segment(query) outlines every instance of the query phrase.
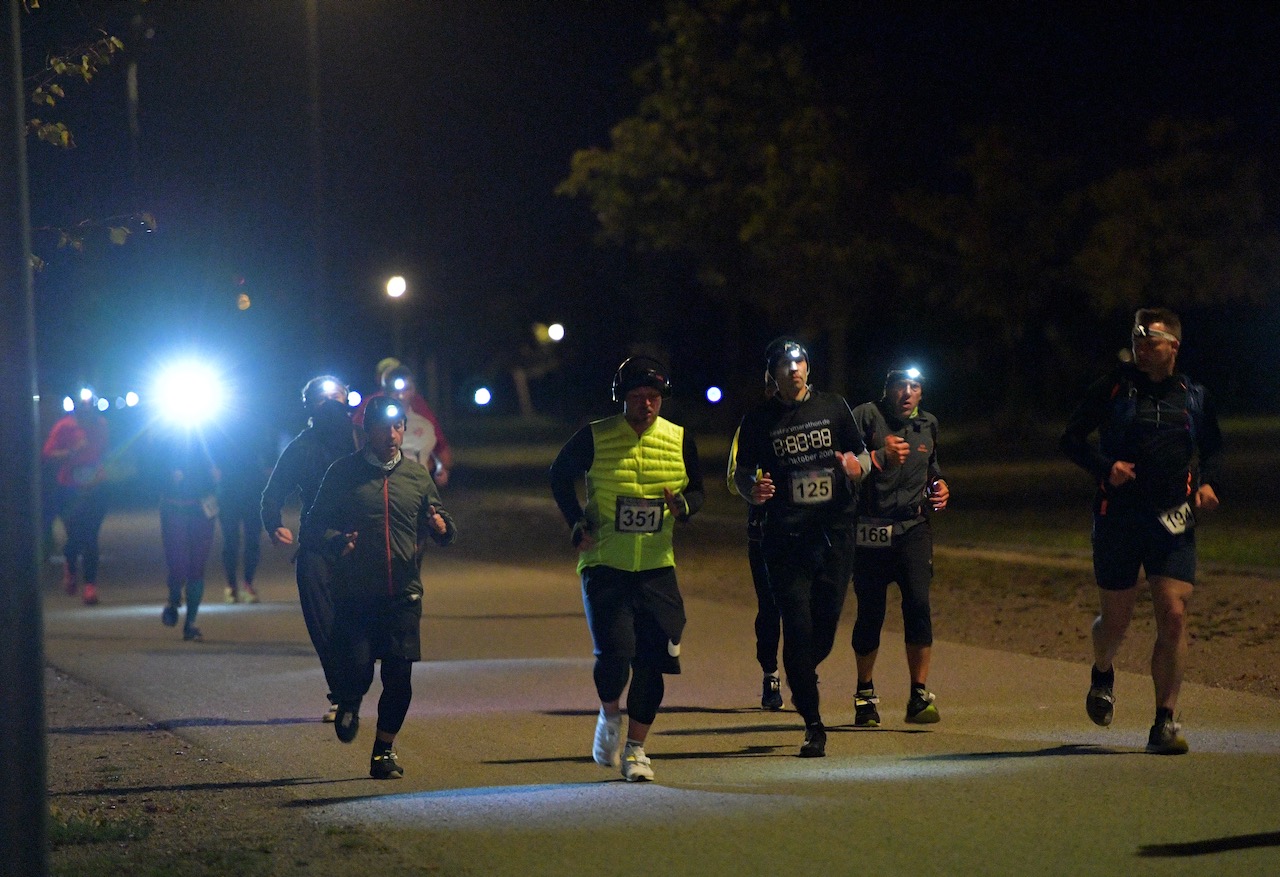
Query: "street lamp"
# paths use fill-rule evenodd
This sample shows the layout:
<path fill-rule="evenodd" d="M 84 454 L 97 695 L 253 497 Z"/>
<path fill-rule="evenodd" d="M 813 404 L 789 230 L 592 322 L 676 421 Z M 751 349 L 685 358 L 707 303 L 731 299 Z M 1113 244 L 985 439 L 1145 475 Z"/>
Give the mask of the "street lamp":
<path fill-rule="evenodd" d="M 403 275 L 394 275 L 386 281 L 385 290 L 388 297 L 394 301 L 401 299 L 407 291 L 407 283 Z M 403 325 L 404 319 L 402 314 L 393 313 L 394 353 L 397 358 L 403 358 Z"/>

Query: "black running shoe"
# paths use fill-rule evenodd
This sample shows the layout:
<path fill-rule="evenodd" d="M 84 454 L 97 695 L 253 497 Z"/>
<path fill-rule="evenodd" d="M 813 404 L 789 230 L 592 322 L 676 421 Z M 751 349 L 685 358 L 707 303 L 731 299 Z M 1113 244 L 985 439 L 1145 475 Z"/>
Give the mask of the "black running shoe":
<path fill-rule="evenodd" d="M 1109 726 L 1113 719 L 1115 698 L 1113 690 L 1114 680 L 1114 671 L 1104 674 L 1096 670 L 1092 670 L 1091 685 L 1086 698 L 1086 710 L 1089 717 L 1094 723 L 1100 726 Z"/>
<path fill-rule="evenodd" d="M 930 724 L 940 722 L 940 715 L 934 703 L 935 695 L 925 689 L 913 688 L 909 700 L 906 711 L 905 722 L 915 724 Z"/>
<path fill-rule="evenodd" d="M 359 727 L 359 703 L 355 704 L 339 704 L 336 719 L 334 725 L 337 738 L 344 743 L 350 743 L 356 738 Z"/>
<path fill-rule="evenodd" d="M 803 758 L 810 758 L 825 757 L 825 746 L 827 738 L 824 725 L 820 722 L 806 726 L 805 740 L 800 749 L 799 756 Z"/>
<path fill-rule="evenodd" d="M 388 750 L 382 753 L 374 753 L 371 758 L 370 769 L 370 776 L 375 779 L 398 779 L 404 777 L 404 770 L 396 760 L 396 752 Z"/>
<path fill-rule="evenodd" d="M 178 619 L 178 606 L 174 604 L 167 604 L 162 611 L 162 623 L 166 626 L 171 627 L 176 626 Z"/>
<path fill-rule="evenodd" d="M 1181 726 L 1172 719 L 1163 719 L 1155 723 L 1151 728 L 1146 749 L 1148 753 L 1169 755 L 1184 754 L 1189 751 L 1189 745 L 1181 733 Z"/>
<path fill-rule="evenodd" d="M 765 675 L 763 679 L 761 705 L 764 710 L 777 711 L 783 709 L 783 699 L 780 689 L 780 681 L 778 677 L 773 675 Z"/>
<path fill-rule="evenodd" d="M 857 691 L 854 698 L 855 716 L 854 727 L 865 728 L 875 728 L 880 726 L 880 718 L 877 707 L 878 699 L 873 688 Z"/>

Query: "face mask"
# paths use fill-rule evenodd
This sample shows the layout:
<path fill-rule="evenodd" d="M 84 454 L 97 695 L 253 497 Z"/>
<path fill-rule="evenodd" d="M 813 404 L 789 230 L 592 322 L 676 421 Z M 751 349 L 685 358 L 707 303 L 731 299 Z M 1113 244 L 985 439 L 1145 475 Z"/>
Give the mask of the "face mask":
<path fill-rule="evenodd" d="M 314 424 L 318 429 L 327 430 L 349 429 L 351 412 L 347 406 L 336 400 L 328 399 L 321 403 L 312 418 Z"/>

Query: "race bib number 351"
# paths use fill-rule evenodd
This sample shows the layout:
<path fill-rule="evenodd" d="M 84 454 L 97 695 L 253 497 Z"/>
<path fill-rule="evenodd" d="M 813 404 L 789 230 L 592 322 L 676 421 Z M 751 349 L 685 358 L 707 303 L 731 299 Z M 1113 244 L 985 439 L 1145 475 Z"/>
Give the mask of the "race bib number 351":
<path fill-rule="evenodd" d="M 662 530 L 663 516 L 666 505 L 665 500 L 618 496 L 616 505 L 615 530 L 620 533 L 654 533 Z"/>
<path fill-rule="evenodd" d="M 797 470 L 790 474 L 790 497 L 793 504 L 802 505 L 825 503 L 834 497 L 834 471 L 830 469 Z"/>

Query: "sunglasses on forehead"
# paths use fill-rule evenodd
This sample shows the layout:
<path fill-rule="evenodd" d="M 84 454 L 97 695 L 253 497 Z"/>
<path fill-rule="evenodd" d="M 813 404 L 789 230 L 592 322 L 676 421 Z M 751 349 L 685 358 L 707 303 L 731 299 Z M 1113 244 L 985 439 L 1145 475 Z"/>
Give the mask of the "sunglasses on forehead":
<path fill-rule="evenodd" d="M 1156 330 L 1139 324 L 1134 326 L 1132 332 L 1132 336 L 1134 340 L 1149 338 L 1157 338 L 1166 340 L 1177 343 L 1179 339 L 1171 333 L 1161 330 Z"/>

